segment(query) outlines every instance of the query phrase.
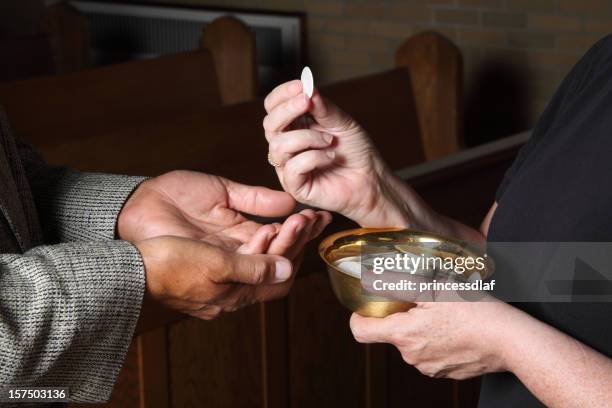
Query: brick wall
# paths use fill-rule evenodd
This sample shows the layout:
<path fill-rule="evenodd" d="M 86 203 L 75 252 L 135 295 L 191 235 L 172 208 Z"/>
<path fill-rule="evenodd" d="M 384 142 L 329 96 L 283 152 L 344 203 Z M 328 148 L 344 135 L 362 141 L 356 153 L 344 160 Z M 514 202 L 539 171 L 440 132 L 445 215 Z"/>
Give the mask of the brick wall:
<path fill-rule="evenodd" d="M 566 73 L 591 44 L 612 30 L 612 2 L 605 0 L 407 0 L 403 1 L 341 0 L 256 0 L 159 0 L 165 3 L 174 2 L 178 4 L 224 6 L 287 11 L 301 11 L 307 14 L 307 31 L 310 60 L 318 85 L 393 67 L 394 51 L 403 39 L 422 30 L 437 30 L 453 40 L 461 49 L 464 56 L 467 109 L 482 113 L 475 105 L 481 104 L 487 89 L 498 90 L 497 98 L 503 98 L 509 93 L 521 93 L 506 104 L 522 104 L 515 114 L 523 117 L 521 126 L 531 126 Z"/>

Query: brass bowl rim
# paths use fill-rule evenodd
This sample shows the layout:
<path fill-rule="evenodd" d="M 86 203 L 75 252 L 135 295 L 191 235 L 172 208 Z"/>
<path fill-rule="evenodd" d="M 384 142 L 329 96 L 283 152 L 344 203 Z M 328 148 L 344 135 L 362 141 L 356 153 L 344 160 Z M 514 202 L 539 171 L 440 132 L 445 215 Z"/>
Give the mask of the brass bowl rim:
<path fill-rule="evenodd" d="M 349 235 L 361 235 L 379 232 L 392 232 L 405 231 L 425 238 L 429 238 L 443 242 L 450 242 L 462 247 L 466 247 L 475 253 L 481 253 L 483 252 L 472 248 L 467 242 L 457 239 L 448 237 L 438 234 L 420 230 L 398 227 L 393 227 L 389 228 L 356 228 L 337 232 L 323 239 L 319 245 L 318 249 L 319 255 L 326 265 L 336 271 L 354 279 L 360 279 L 341 270 L 327 260 L 325 253 L 330 246 L 334 244 L 335 241 Z M 491 258 L 487 258 L 487 262 L 490 269 L 486 275 L 490 276 L 494 273 L 495 267 L 493 260 Z"/>

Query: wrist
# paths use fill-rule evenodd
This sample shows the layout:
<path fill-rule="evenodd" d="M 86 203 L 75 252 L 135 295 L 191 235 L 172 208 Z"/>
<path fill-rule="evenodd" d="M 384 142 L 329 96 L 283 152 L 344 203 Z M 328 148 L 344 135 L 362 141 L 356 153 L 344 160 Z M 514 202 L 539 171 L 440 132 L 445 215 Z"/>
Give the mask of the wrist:
<path fill-rule="evenodd" d="M 115 236 L 119 239 L 125 240 L 133 242 L 136 241 L 134 232 L 137 227 L 138 222 L 137 207 L 136 203 L 140 202 L 140 198 L 147 187 L 149 180 L 145 180 L 137 186 L 127 198 L 117 217 Z"/>
<path fill-rule="evenodd" d="M 403 228 L 415 228 L 414 223 L 414 215 L 409 205 L 410 198 L 413 194 L 409 186 L 398 178 L 383 162 L 374 166 L 373 178 L 370 199 L 371 205 L 365 207 L 363 212 L 352 219 L 364 227 L 390 228 L 394 227 Z"/>
<path fill-rule="evenodd" d="M 519 359 L 523 358 L 522 351 L 524 342 L 532 337 L 529 331 L 531 317 L 525 313 L 506 303 L 496 300 L 492 303 L 496 305 L 493 313 L 485 324 L 488 329 L 488 336 L 484 336 L 483 340 L 488 343 L 491 355 L 493 355 L 496 360 L 497 371 L 505 371 L 514 372 L 517 358 Z"/>
<path fill-rule="evenodd" d="M 140 241 L 133 243 L 140 253 L 143 263 L 145 271 L 145 292 L 148 297 L 154 300 L 158 300 L 163 296 L 164 292 L 163 276 L 166 274 L 164 272 L 167 268 L 169 254 L 167 248 L 163 241 L 167 238 L 155 238 Z"/>

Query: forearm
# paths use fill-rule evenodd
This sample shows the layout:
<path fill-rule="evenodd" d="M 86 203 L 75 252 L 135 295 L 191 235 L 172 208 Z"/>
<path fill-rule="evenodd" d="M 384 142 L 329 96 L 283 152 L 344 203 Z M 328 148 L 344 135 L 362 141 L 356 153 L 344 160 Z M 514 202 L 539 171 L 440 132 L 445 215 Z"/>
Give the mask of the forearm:
<path fill-rule="evenodd" d="M 484 244 L 486 238 L 482 232 L 438 213 L 434 210 L 405 182 L 389 172 L 380 181 L 380 189 L 378 193 L 381 198 L 374 217 L 370 217 L 362 226 L 373 227 L 388 227 L 395 226 L 433 232 L 438 234 L 463 240 L 470 243 L 479 245 Z"/>
<path fill-rule="evenodd" d="M 550 407 L 602 407 L 610 405 L 610 386 L 612 382 L 612 360 L 573 338 L 538 320 L 517 310 L 518 314 L 507 327 L 506 334 L 500 338 L 504 345 L 504 357 L 507 369 L 515 374 L 521 381 L 541 402 Z"/>

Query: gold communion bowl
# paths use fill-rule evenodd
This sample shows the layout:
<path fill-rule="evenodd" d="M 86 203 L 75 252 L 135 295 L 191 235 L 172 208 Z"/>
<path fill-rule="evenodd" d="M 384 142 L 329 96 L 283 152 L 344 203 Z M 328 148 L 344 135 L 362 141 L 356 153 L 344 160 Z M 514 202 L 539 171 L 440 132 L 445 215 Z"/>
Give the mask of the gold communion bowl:
<path fill-rule="evenodd" d="M 363 291 L 360 278 L 345 272 L 338 268 L 335 264 L 338 260 L 376 252 L 382 249 L 394 251 L 400 253 L 417 251 L 440 257 L 474 257 L 483 256 L 483 253 L 464 242 L 431 233 L 413 230 L 392 228 L 377 229 L 373 228 L 362 228 L 338 232 L 324 239 L 319 246 L 319 254 L 326 264 L 332 287 L 336 296 L 345 307 L 363 316 L 372 317 L 384 317 L 394 313 L 406 311 L 415 306 L 415 303 L 371 295 Z M 494 267 L 491 258 L 486 258 L 485 269 L 480 271 L 481 276 L 484 280 L 493 273 Z M 468 271 L 467 276 L 472 272 Z"/>

